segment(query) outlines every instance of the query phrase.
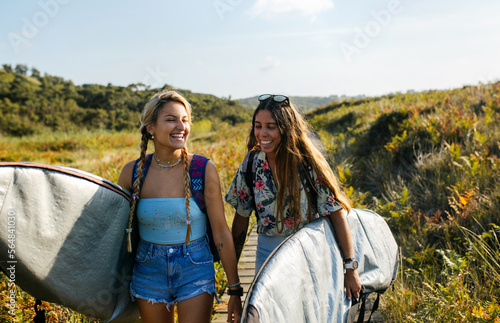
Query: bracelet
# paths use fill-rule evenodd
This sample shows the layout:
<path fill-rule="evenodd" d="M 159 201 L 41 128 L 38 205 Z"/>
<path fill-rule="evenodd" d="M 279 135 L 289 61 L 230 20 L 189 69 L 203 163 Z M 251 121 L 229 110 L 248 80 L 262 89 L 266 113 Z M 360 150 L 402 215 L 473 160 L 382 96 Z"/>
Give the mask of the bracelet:
<path fill-rule="evenodd" d="M 241 296 L 239 297 L 243 296 L 243 289 L 244 288 L 240 287 L 239 288 L 234 290 L 228 289 L 227 291 L 228 295 L 233 296 Z"/>
<path fill-rule="evenodd" d="M 237 282 L 237 283 L 231 285 L 227 285 L 227 288 L 235 287 L 241 285 L 241 282 Z"/>

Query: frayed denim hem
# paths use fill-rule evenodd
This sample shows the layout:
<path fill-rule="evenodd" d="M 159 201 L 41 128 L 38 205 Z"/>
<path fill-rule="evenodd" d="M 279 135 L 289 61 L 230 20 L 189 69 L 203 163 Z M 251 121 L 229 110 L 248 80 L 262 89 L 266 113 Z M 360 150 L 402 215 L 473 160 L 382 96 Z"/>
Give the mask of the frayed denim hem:
<path fill-rule="evenodd" d="M 215 299 L 219 305 L 220 304 L 222 303 L 219 298 L 215 290 L 205 285 L 205 286 L 186 296 L 177 299 L 177 302 L 181 302 L 185 300 L 187 300 L 202 294 L 205 293 L 216 296 L 215 297 Z"/>
<path fill-rule="evenodd" d="M 168 311 L 170 311 L 170 306 L 174 305 L 174 306 L 178 303 L 191 298 L 195 297 L 204 293 L 207 293 L 214 296 L 218 304 L 221 304 L 222 302 L 215 291 L 211 291 L 210 288 L 208 288 L 204 287 L 200 289 L 187 296 L 182 298 L 178 298 L 177 300 L 170 302 L 164 299 L 157 299 L 143 296 L 134 292 L 134 291 L 130 290 L 130 296 L 132 301 L 136 301 L 137 298 L 147 300 L 148 303 L 154 304 L 159 303 L 163 303 L 165 304 Z"/>
<path fill-rule="evenodd" d="M 131 290 L 130 293 L 131 299 L 132 301 L 136 301 L 137 298 L 146 300 L 147 302 L 152 304 L 163 303 L 165 304 L 168 311 L 170 311 L 170 306 L 174 305 L 175 306 L 177 302 L 178 301 L 174 301 L 170 302 L 164 299 L 158 299 L 147 297 L 145 297 L 141 295 L 136 293 Z"/>

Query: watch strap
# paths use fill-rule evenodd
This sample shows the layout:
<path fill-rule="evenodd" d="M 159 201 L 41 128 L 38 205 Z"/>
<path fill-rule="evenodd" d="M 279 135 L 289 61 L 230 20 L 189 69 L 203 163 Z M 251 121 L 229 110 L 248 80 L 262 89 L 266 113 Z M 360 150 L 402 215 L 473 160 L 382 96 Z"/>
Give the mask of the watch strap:
<path fill-rule="evenodd" d="M 239 297 L 243 296 L 243 289 L 244 288 L 240 287 L 236 289 L 229 289 L 227 290 L 227 294 L 231 296 L 241 296 Z"/>

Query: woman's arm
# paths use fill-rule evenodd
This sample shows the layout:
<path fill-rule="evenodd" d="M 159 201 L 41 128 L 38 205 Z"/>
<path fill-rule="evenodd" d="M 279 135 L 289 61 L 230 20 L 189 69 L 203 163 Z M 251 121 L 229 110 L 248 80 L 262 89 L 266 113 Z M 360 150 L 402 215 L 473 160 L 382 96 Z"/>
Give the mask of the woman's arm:
<path fill-rule="evenodd" d="M 329 213 L 329 217 L 335 230 L 335 231 L 344 259 L 349 258 L 353 258 L 356 256 L 354 254 L 352 240 L 349 227 L 346 218 L 346 212 L 344 209 L 340 209 L 330 214 Z M 351 295 L 358 299 L 361 288 L 361 283 L 356 269 L 347 269 L 345 274 L 344 285 L 346 290 L 347 298 L 351 300 Z"/>
<path fill-rule="evenodd" d="M 131 183 L 132 181 L 132 174 L 135 161 L 131 161 L 124 166 L 119 176 L 118 183 L 118 185 L 125 189 L 126 189 L 132 193 L 132 187 L 133 183 Z"/>
<path fill-rule="evenodd" d="M 215 166 L 213 162 L 209 161 L 206 167 L 205 180 L 205 190 L 204 194 L 208 217 L 210 222 L 213 234 L 214 242 L 216 246 L 228 279 L 228 286 L 240 282 L 237 270 L 237 262 L 235 250 L 232 237 L 226 221 L 223 204 L 219 177 Z M 230 296 L 228 307 L 228 322 L 239 322 L 242 309 L 241 298 L 238 296 Z M 236 286 L 231 289 L 237 289 L 241 286 Z"/>
<path fill-rule="evenodd" d="M 235 212 L 235 213 L 232 225 L 232 236 L 236 254 L 237 261 L 240 257 L 246 240 L 249 222 L 249 217 L 244 217 Z"/>

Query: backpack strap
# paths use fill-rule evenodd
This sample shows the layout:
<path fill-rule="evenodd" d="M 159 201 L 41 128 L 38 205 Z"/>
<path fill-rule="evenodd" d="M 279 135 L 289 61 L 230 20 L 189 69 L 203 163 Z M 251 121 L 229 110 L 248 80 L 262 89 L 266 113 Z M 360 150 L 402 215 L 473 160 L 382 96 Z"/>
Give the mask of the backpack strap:
<path fill-rule="evenodd" d="M 204 197 L 205 180 L 205 176 L 206 166 L 209 160 L 208 158 L 200 155 L 193 155 L 191 163 L 189 172 L 191 193 L 194 199 L 201 211 L 205 214 L 207 213 L 206 208 Z"/>
<path fill-rule="evenodd" d="M 306 161 L 305 165 L 301 165 L 299 168 L 299 172 L 303 182 L 304 186 L 304 187 L 310 198 L 310 201 L 314 214 L 318 212 L 317 205 L 318 192 L 314 186 L 313 180 L 312 179 L 313 171 L 312 167 L 310 163 Z"/>
<path fill-rule="evenodd" d="M 45 313 L 46 311 L 41 309 L 42 303 L 40 299 L 36 299 L 35 303 L 34 308 L 36 314 L 33 321 L 35 323 L 45 323 L 46 321 Z"/>
<path fill-rule="evenodd" d="M 377 295 L 376 300 L 372 303 L 368 304 L 368 296 L 372 292 L 366 292 L 363 287 L 362 293 L 361 291 L 359 298 L 360 299 L 352 298 L 351 308 L 349 309 L 346 322 L 349 323 L 370 323 L 373 313 L 378 309 L 380 298 L 380 292 L 376 291 L 375 292 Z M 369 316 L 367 320 L 365 320 L 365 316 L 369 310 Z"/>
<path fill-rule="evenodd" d="M 258 155 L 258 151 L 253 150 L 248 152 L 244 159 L 243 163 L 242 170 L 244 176 L 245 182 L 249 190 L 248 194 L 252 197 L 255 203 L 254 194 L 254 190 L 253 190 L 257 164 Z M 254 202 L 254 211 L 256 211 L 256 206 Z"/>
<path fill-rule="evenodd" d="M 207 216 L 207 211 L 204 197 L 205 183 L 205 176 L 206 166 L 209 160 L 208 158 L 200 155 L 195 154 L 192 159 L 189 172 L 190 180 L 190 187 L 192 196 L 200 210 Z M 207 221 L 207 234 L 209 242 L 210 249 L 214 259 L 214 262 L 220 262 L 220 257 L 216 247 L 213 239 L 213 235 L 209 219 Z"/>
<path fill-rule="evenodd" d="M 151 154 L 146 155 L 144 168 L 142 177 L 141 188 L 144 183 L 146 176 L 146 175 L 151 164 L 152 158 L 153 153 L 149 153 Z M 135 161 L 133 169 L 131 186 L 132 188 L 132 192 L 131 192 L 133 195 L 133 188 L 135 181 L 137 178 L 137 174 L 138 164 L 140 160 L 140 158 Z"/>
<path fill-rule="evenodd" d="M 365 294 L 363 294 L 360 296 L 361 300 L 361 305 L 359 310 L 359 314 L 357 323 L 364 323 L 365 310 L 366 306 L 366 299 L 367 295 Z"/>
<path fill-rule="evenodd" d="M 377 293 L 377 297 L 372 307 L 369 318 L 367 322 L 368 323 L 370 323 L 373 314 L 378 308 L 380 300 L 380 295 L 381 295 L 378 291 Z"/>

